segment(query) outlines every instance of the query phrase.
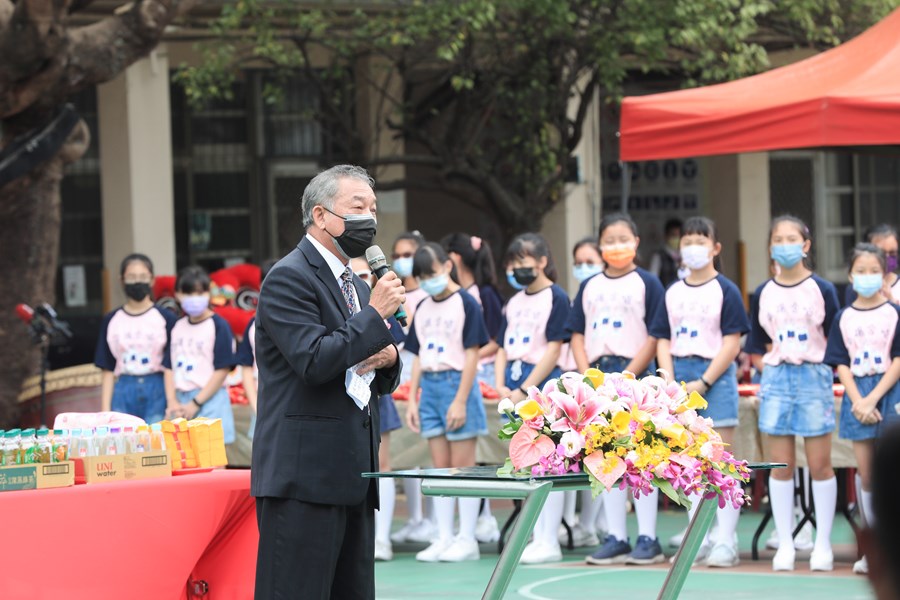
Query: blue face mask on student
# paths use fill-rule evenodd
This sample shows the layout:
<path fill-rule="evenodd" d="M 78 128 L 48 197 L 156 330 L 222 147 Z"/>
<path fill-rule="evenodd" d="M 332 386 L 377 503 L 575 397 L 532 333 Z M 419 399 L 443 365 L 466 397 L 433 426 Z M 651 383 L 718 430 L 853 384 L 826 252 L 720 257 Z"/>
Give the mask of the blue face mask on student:
<path fill-rule="evenodd" d="M 413 264 L 413 257 L 402 257 L 396 259 L 393 263 L 392 268 L 397 275 L 402 278 L 408 277 L 412 274 Z"/>
<path fill-rule="evenodd" d="M 580 282 L 582 282 L 593 276 L 602 272 L 602 265 L 598 264 L 584 263 L 576 264 L 573 269 L 573 276 Z"/>
<path fill-rule="evenodd" d="M 432 277 L 428 279 L 420 280 L 419 285 L 425 292 L 431 296 L 439 295 L 445 291 L 449 282 L 449 278 L 447 274 L 443 274 Z"/>
<path fill-rule="evenodd" d="M 883 288 L 883 275 L 878 273 L 873 274 L 854 274 L 852 284 L 853 289 L 860 297 L 869 298 L 878 293 Z"/>
<path fill-rule="evenodd" d="M 790 268 L 794 266 L 798 263 L 806 256 L 803 250 L 803 244 L 784 244 L 771 247 L 771 258 L 783 267 Z"/>
<path fill-rule="evenodd" d="M 519 283 L 515 278 L 513 271 L 507 271 L 506 276 L 507 274 L 507 281 L 512 288 L 516 290 L 522 290 L 528 287 Z"/>

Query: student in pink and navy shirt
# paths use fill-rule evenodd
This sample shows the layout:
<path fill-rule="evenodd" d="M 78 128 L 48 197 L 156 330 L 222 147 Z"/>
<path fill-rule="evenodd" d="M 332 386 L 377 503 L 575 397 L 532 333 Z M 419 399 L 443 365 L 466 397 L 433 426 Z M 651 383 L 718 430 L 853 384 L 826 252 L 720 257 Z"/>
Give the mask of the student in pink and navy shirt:
<path fill-rule="evenodd" d="M 852 441 L 861 483 L 861 504 L 868 529 L 875 528 L 871 489 L 871 459 L 874 439 L 889 426 L 900 420 L 900 387 L 897 383 L 900 376 L 900 308 L 888 301 L 882 293 L 887 273 L 885 256 L 881 249 L 870 243 L 862 243 L 855 247 L 850 260 L 850 280 L 856 296 L 852 304 L 838 312 L 832 325 L 826 349 L 825 362 L 835 367 L 841 382 L 845 387 L 840 416 L 840 437 Z M 866 557 L 854 564 L 854 572 L 868 572 Z"/>
<path fill-rule="evenodd" d="M 477 436 L 488 434 L 485 410 L 476 377 L 479 348 L 489 341 L 481 309 L 475 300 L 456 283 L 453 263 L 442 247 L 434 243 L 427 243 L 415 253 L 413 272 L 422 287 L 429 295 L 419 306 L 404 347 L 415 355 L 406 416 L 408 426 L 428 440 L 433 464 L 437 468 L 474 466 Z M 458 536 L 452 537 L 456 498 L 436 498 L 434 504 L 439 536 L 430 546 L 416 555 L 417 560 L 427 562 L 455 562 L 480 559 L 478 545 L 474 537 L 480 502 L 479 498 L 459 498 L 460 523 Z M 415 400 L 421 385 L 421 398 L 418 407 Z"/>
<path fill-rule="evenodd" d="M 549 379 L 560 376 L 558 365 L 562 344 L 570 337 L 565 327 L 569 311 L 569 298 L 563 289 L 554 283 L 557 275 L 548 243 L 540 234 L 527 233 L 517 236 L 511 243 L 506 254 L 505 263 L 522 289 L 508 301 L 498 339 L 500 345 L 495 366 L 496 386 L 501 398 L 508 398 L 517 403 L 525 399 L 529 388 L 534 387 L 542 388 Z M 521 562 L 531 564 L 558 561 L 562 559 L 557 530 L 561 524 L 564 501 L 564 492 L 555 492 L 549 496 L 534 528 L 534 540 L 523 551 Z"/>
<path fill-rule="evenodd" d="M 880 294 L 895 305 L 900 305 L 900 278 L 897 274 L 898 266 L 898 247 L 900 247 L 900 238 L 895 228 L 887 224 L 878 224 L 867 229 L 864 236 L 865 241 L 879 248 L 884 253 L 885 263 L 884 288 Z M 845 306 L 849 306 L 858 297 L 852 285 L 848 285 L 845 291 Z"/>
<path fill-rule="evenodd" d="M 708 408 L 698 411 L 701 417 L 710 418 L 726 444 L 732 444 L 738 420 L 739 399 L 735 360 L 740 352 L 741 336 L 749 330 L 749 323 L 741 295 L 736 285 L 718 272 L 715 266 L 721 251 L 715 224 L 706 217 L 691 217 L 683 224 L 679 251 L 682 262 L 688 270 L 686 277 L 675 281 L 666 292 L 666 308 L 669 334 L 659 339 L 657 352 L 659 367 L 677 382 L 685 382 L 687 392 L 697 391 L 707 400 Z M 708 567 L 733 567 L 739 563 L 736 533 L 740 510 L 728 505 L 717 510 L 716 539 L 706 540 L 698 555 Z M 691 498 L 692 509 L 689 513 L 691 519 L 701 498 L 699 494 Z"/>
<path fill-rule="evenodd" d="M 120 271 L 121 279 L 127 299 L 126 304 L 104 316 L 95 353 L 95 365 L 103 370 L 101 390 L 101 410 L 106 411 L 112 410 L 137 416 L 149 423 L 160 421 L 165 417 L 167 407 L 177 407 L 174 384 L 168 352 L 170 333 L 177 318 L 171 312 L 154 304 L 151 295 L 154 274 L 152 262 L 146 255 L 132 253 L 122 261 Z"/>
<path fill-rule="evenodd" d="M 770 232 L 770 254 L 780 267 L 777 275 L 757 288 L 756 301 L 751 306 L 751 330 L 745 350 L 752 354 L 763 354 L 763 369 L 760 386 L 759 429 L 770 436 L 768 443 L 771 461 L 788 464 L 787 468 L 773 470 L 769 482 L 770 500 L 780 546 L 773 560 L 773 571 L 794 570 L 795 554 L 792 536 L 794 496 L 795 436 L 803 436 L 811 476 L 817 526 L 815 543 L 810 559 L 810 569 L 816 571 L 833 570 L 833 555 L 830 540 L 837 495 L 837 484 L 831 462 L 831 433 L 835 427 L 832 368 L 823 363 L 828 333 L 839 306 L 835 286 L 814 274 L 807 258 L 811 245 L 809 230 L 801 220 L 790 216 L 782 216 L 773 220 Z"/>
<path fill-rule="evenodd" d="M 630 372 L 640 377 L 654 370 L 653 360 L 656 354 L 657 340 L 665 335 L 667 326 L 665 314 L 663 286 L 656 276 L 638 267 L 634 262 L 640 241 L 636 224 L 629 216 L 619 213 L 604 217 L 599 228 L 599 243 L 605 270 L 583 282 L 573 304 L 566 327 L 571 333 L 571 347 L 580 372 L 592 366 L 606 372 Z M 604 496 L 604 510 L 609 534 L 600 548 L 585 560 L 591 564 L 652 564 L 664 561 L 665 557 L 656 535 L 657 491 L 635 500 L 639 534 L 633 550 L 629 542 L 626 524 L 627 491 L 615 487 Z"/>
<path fill-rule="evenodd" d="M 236 363 L 233 350 L 233 336 L 228 323 L 209 308 L 210 279 L 204 270 L 198 267 L 187 267 L 180 272 L 176 284 L 176 296 L 186 316 L 178 320 L 172 330 L 170 355 L 175 375 L 175 387 L 179 406 L 172 414 L 189 419 L 199 416 L 222 419 L 225 444 L 233 443 L 235 439 L 234 419 L 229 396 L 224 385 L 225 378 Z"/>
<path fill-rule="evenodd" d="M 255 429 L 257 406 L 258 378 L 258 369 L 256 361 L 255 340 L 255 317 L 248 322 L 235 354 L 235 362 L 242 367 L 242 382 L 245 393 L 252 410 L 252 416 L 248 431 L 248 436 L 252 441 Z M 261 282 L 264 280 L 269 271 L 277 261 L 270 259 L 261 264 Z"/>

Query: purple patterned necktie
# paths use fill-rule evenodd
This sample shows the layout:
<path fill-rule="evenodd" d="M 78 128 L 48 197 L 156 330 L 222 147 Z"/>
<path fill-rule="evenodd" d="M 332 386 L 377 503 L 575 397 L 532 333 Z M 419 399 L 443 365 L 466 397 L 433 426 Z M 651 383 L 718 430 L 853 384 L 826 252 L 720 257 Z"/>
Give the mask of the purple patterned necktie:
<path fill-rule="evenodd" d="M 341 276 L 341 289 L 351 316 L 356 312 L 354 297 L 355 292 L 352 280 L 352 270 L 347 266 Z"/>

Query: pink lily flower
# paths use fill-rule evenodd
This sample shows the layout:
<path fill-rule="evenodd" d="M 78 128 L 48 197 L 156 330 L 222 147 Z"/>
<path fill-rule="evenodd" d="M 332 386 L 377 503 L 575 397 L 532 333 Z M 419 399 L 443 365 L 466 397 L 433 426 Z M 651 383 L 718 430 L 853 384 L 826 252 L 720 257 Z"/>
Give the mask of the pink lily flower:
<path fill-rule="evenodd" d="M 600 405 L 593 396 L 593 390 L 585 384 L 581 384 L 575 390 L 573 395 L 564 394 L 560 392 L 550 392 L 549 397 L 562 412 L 562 417 L 551 425 L 551 431 L 563 432 L 573 430 L 579 433 L 597 417 L 600 412 Z"/>

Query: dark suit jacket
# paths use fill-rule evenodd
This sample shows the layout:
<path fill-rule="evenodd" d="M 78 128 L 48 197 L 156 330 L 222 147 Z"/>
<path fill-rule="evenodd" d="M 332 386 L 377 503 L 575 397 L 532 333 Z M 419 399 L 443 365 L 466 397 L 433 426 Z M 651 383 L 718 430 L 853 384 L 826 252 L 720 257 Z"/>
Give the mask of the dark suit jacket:
<path fill-rule="evenodd" d="M 263 284 L 256 316 L 256 354 L 259 371 L 258 411 L 252 455 L 252 496 L 290 498 L 306 502 L 336 505 L 357 505 L 369 496 L 377 503 L 376 485 L 360 476 L 362 472 L 378 470 L 378 448 L 380 439 L 378 396 L 393 391 L 399 381 L 400 364 L 376 372 L 368 411 L 360 409 L 345 391 L 345 370 L 393 343 L 391 333 L 376 310 L 368 305 L 369 287 L 357 277 L 353 278 L 361 310 L 351 318 L 335 277 L 318 250 L 305 236 L 298 246 L 271 269 Z"/>

